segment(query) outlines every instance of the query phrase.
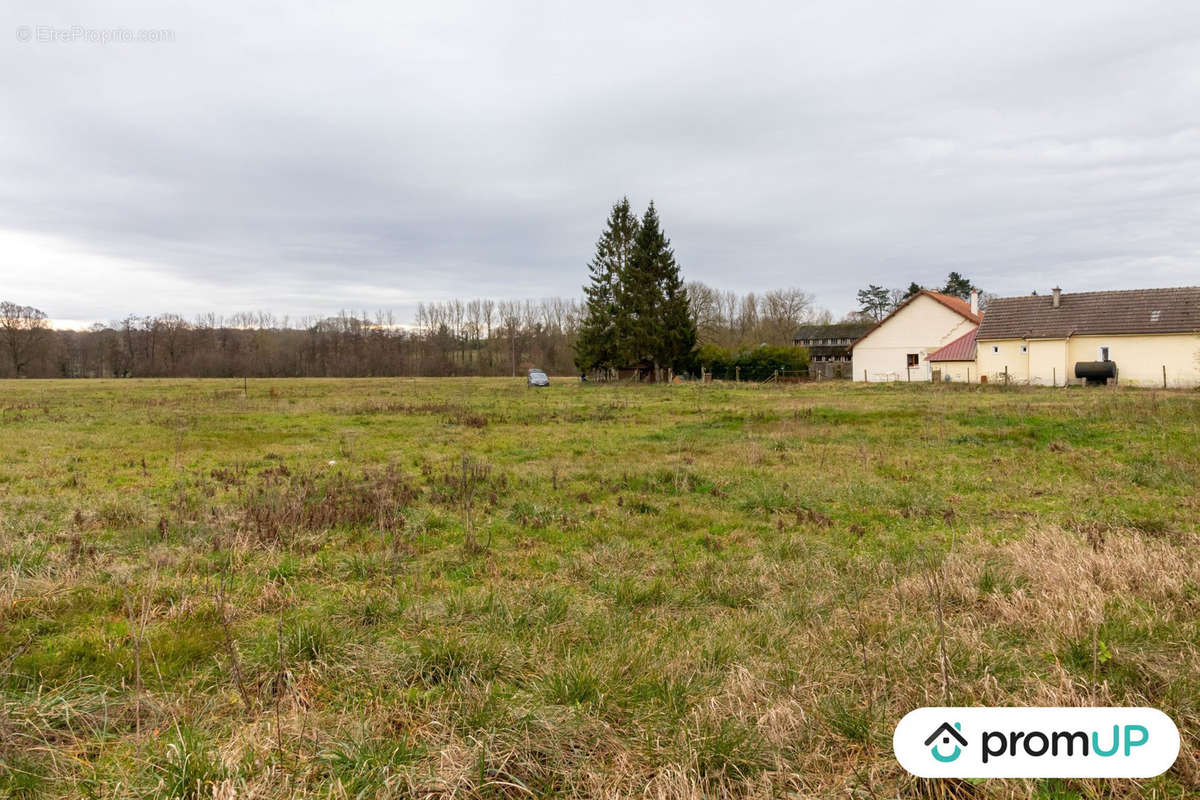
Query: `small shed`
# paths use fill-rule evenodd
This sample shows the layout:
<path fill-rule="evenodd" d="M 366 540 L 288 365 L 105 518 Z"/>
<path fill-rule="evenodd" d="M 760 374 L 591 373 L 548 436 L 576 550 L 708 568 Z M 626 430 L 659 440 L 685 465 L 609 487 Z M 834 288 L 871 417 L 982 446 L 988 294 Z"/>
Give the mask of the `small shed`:
<path fill-rule="evenodd" d="M 927 360 L 930 364 L 932 380 L 937 381 L 972 383 L 979 382 L 979 372 L 976 366 L 976 340 L 978 328 L 971 330 L 929 355 Z"/>

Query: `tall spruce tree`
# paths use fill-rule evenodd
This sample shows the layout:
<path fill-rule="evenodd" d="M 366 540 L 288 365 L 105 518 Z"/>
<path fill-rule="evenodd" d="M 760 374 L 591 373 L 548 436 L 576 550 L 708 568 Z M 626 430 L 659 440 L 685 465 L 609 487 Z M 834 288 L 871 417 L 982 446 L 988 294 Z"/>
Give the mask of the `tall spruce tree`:
<path fill-rule="evenodd" d="M 660 284 L 663 297 L 661 315 L 663 327 L 663 340 L 659 363 L 679 372 L 690 367 L 697 340 L 697 329 L 681 274 L 668 240 L 663 239 L 667 245 L 664 258 L 659 261 Z"/>
<path fill-rule="evenodd" d="M 596 252 L 589 266 L 589 283 L 584 288 L 586 309 L 575 346 L 576 364 L 583 370 L 621 366 L 622 355 L 620 351 L 618 329 L 620 284 L 632 258 L 639 225 L 637 218 L 631 211 L 629 200 L 625 197 L 614 205 L 607 220 L 606 227 L 596 245 Z"/>
<path fill-rule="evenodd" d="M 655 207 L 652 201 L 643 216 L 635 241 L 632 257 L 622 275 L 617 294 L 617 324 L 619 351 L 629 364 L 648 362 L 653 365 L 656 379 L 666 367 L 679 368 L 685 365 L 696 343 L 696 329 L 678 266 L 668 239 L 663 232 Z"/>

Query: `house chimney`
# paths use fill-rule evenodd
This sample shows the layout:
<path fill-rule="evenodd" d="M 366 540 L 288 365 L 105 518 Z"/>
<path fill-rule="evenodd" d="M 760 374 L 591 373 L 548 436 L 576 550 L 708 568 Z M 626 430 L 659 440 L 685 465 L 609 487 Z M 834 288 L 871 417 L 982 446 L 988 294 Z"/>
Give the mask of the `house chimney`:
<path fill-rule="evenodd" d="M 970 294 L 970 310 L 972 314 L 979 314 L 979 294 L 977 289 L 972 288 Z"/>
<path fill-rule="evenodd" d="M 1054 287 L 1052 290 L 1052 308 L 1059 308 L 1061 299 L 1061 287 Z"/>

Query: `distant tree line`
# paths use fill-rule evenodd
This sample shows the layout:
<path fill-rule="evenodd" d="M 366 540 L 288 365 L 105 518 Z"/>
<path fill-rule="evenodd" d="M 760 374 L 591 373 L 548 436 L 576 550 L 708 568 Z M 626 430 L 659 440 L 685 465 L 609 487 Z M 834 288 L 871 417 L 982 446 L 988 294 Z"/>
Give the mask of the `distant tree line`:
<path fill-rule="evenodd" d="M 830 311 L 815 309 L 811 294 L 795 288 L 740 295 L 734 292 L 714 289 L 702 283 L 688 283 L 688 292 L 693 312 L 696 316 L 700 346 L 696 353 L 697 365 L 718 379 L 765 380 L 777 371 L 781 374 L 794 374 L 807 369 L 809 361 L 808 349 L 792 345 L 796 330 L 800 325 L 829 323 L 833 320 Z"/>
<path fill-rule="evenodd" d="M 576 300 L 552 298 L 539 301 L 456 300 L 419 305 L 415 325 L 397 325 L 390 314 L 347 313 L 316 320 L 291 320 L 264 313 L 237 314 L 225 319 L 211 313 L 189 321 L 178 315 L 132 316 L 83 331 L 51 330 L 43 311 L 13 303 L 0 304 L 0 377 L 322 377 L 512 375 L 535 365 L 559 374 L 572 372 L 572 347 L 578 324 L 579 306 Z"/>
<path fill-rule="evenodd" d="M 796 330 L 800 325 L 829 323 L 833 321 L 829 311 L 815 308 L 811 294 L 795 288 L 771 290 L 761 293 L 750 292 L 742 295 L 732 291 L 715 289 L 699 282 L 691 282 L 686 285 L 690 307 L 695 317 L 699 343 L 703 346 L 713 345 L 730 350 L 762 345 L 790 347 Z"/>
<path fill-rule="evenodd" d="M 576 299 L 550 298 L 541 300 L 454 300 L 419 304 L 412 324 L 399 324 L 390 313 L 345 312 L 321 319 L 296 319 L 259 312 L 229 315 L 204 314 L 189 320 L 177 314 L 133 315 L 81 331 L 51 329 L 46 313 L 36 308 L 11 302 L 0 303 L 0 377 L 238 377 L 517 376 L 533 365 L 558 375 L 575 372 L 576 342 L 585 309 Z M 694 283 L 686 287 L 687 296 L 700 298 L 694 306 L 700 342 L 732 348 L 761 344 L 790 345 L 791 330 L 802 317 L 789 316 L 779 299 L 793 293 L 784 290 L 739 296 Z M 710 306 L 707 298 L 718 298 L 721 304 Z"/>
<path fill-rule="evenodd" d="M 796 288 L 741 294 L 693 282 L 684 285 L 655 214 L 644 238 L 653 257 L 630 269 L 642 224 L 623 201 L 614 210 L 591 265 L 591 281 L 585 289 L 585 303 L 561 297 L 538 300 L 454 300 L 419 304 L 414 324 L 399 325 L 390 313 L 343 312 L 333 317 L 295 320 L 266 313 L 208 314 L 188 320 L 176 314 L 133 315 L 83 331 L 53 330 L 41 309 L 8 301 L 0 303 L 0 377 L 238 377 L 515 376 L 536 365 L 554 374 L 568 374 L 580 368 L 644 366 L 694 373 L 702 367 L 715 373 L 740 367 L 753 372 L 777 368 L 791 370 L 806 362 L 803 354 L 778 351 L 749 352 L 762 346 L 791 349 L 792 334 L 799 325 L 832 322 L 830 312 L 814 308 L 811 295 Z M 847 319 L 879 319 L 922 288 L 914 282 L 907 290 L 886 290 L 874 285 L 859 292 L 860 309 Z M 966 299 L 973 285 L 955 272 L 939 290 Z M 620 303 L 633 310 L 623 319 Z"/>

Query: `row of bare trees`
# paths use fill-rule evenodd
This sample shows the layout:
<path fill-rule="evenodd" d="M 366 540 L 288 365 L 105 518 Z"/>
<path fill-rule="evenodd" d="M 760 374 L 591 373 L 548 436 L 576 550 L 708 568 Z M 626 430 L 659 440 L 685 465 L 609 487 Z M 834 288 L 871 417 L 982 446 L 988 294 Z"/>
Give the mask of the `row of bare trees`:
<path fill-rule="evenodd" d="M 420 305 L 415 325 L 398 324 L 390 313 L 348 313 L 321 319 L 290 319 L 263 312 L 238 314 L 225 318 L 210 313 L 190 320 L 175 314 L 132 316 L 107 324 L 98 324 L 85 331 L 51 330 L 44 312 L 9 302 L 0 306 L 0 377 L 307 377 L 513 375 L 535 365 L 562 375 L 574 371 L 572 347 L 579 313 L 576 301 L 551 298 L 538 301 L 457 300 Z"/>
<path fill-rule="evenodd" d="M 528 301 L 480 299 L 467 301 L 456 300 L 418 304 L 414 334 L 431 346 L 433 360 L 422 374 L 451 375 L 514 375 L 533 364 L 559 374 L 574 372 L 573 347 L 580 319 L 580 307 L 577 301 L 563 298 L 549 298 L 539 301 Z"/>
<path fill-rule="evenodd" d="M 799 289 L 781 289 L 764 292 L 760 294 L 752 292 L 742 295 L 732 291 L 715 289 L 699 282 L 692 282 L 687 285 L 689 304 L 697 323 L 699 343 L 733 349 L 764 344 L 775 346 L 787 346 L 792 344 L 794 332 L 799 325 L 832 322 L 830 312 L 816 308 L 811 295 Z"/>
<path fill-rule="evenodd" d="M 391 313 L 346 312 L 320 319 L 278 317 L 266 312 L 239 313 L 226 317 L 208 313 L 189 320 L 175 314 L 133 316 L 82 331 L 53 330 L 42 310 L 10 302 L 0 303 L 0 377 L 301 377 L 518 375 L 533 365 L 561 375 L 576 372 L 574 346 L 582 314 L 581 304 L 575 299 L 549 298 L 540 300 L 454 300 L 419 304 L 413 324 L 400 324 Z M 790 344 L 795 325 L 829 316 L 827 312 L 814 312 L 810 296 L 796 289 L 739 295 L 692 282 L 687 288 L 701 343 L 733 347 L 754 344 Z"/>

